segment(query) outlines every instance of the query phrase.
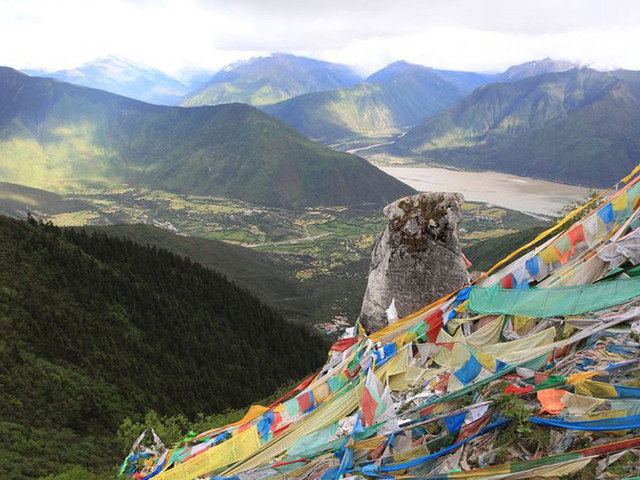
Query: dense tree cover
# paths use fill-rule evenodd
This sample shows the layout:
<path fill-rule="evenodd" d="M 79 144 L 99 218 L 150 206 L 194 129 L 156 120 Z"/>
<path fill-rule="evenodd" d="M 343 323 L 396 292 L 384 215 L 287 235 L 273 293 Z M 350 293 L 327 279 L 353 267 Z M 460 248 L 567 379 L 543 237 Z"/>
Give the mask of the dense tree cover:
<path fill-rule="evenodd" d="M 189 417 L 241 407 L 268 395 L 287 380 L 300 378 L 321 364 L 327 351 L 323 341 L 304 328 L 286 323 L 280 315 L 219 274 L 157 247 L 143 247 L 126 240 L 0 217 L 0 439 L 0 478 L 37 478 L 76 464 L 92 468 L 115 462 L 121 453 L 114 434 L 124 418 L 154 410 L 164 415 L 181 413 Z"/>

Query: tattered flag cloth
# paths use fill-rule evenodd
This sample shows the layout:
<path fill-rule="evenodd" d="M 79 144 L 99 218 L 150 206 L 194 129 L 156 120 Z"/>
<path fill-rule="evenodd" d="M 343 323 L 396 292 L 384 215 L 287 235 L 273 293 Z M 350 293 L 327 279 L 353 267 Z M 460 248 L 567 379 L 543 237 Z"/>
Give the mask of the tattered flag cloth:
<path fill-rule="evenodd" d="M 640 447 L 640 436 L 613 443 L 612 433 L 640 429 L 640 372 L 637 367 L 640 350 L 640 276 L 624 277 L 640 265 L 640 182 L 640 165 L 614 189 L 602 193 L 502 260 L 475 284 L 450 294 L 368 336 L 358 327 L 332 345 L 328 360 L 322 368 L 269 407 L 252 406 L 241 421 L 185 438 L 168 449 L 160 441 L 140 436 L 120 469 L 132 478 L 164 480 L 220 479 L 233 480 L 286 479 L 326 480 L 376 478 L 470 479 L 555 477 L 573 474 L 604 455 Z M 499 445 L 506 428 L 518 448 L 504 449 Z M 553 441 L 535 443 L 541 431 L 549 433 L 555 428 Z M 579 450 L 578 446 L 595 439 L 601 446 Z M 468 469 L 471 458 L 483 468 Z M 558 439 L 561 430 L 572 430 L 572 434 Z M 527 427 L 537 435 L 520 435 Z"/>
<path fill-rule="evenodd" d="M 519 315 L 536 318 L 577 315 L 606 309 L 623 303 L 636 298 L 640 295 L 640 277 L 587 285 L 547 288 L 535 288 L 524 290 L 517 290 L 501 289 L 492 287 L 486 288 L 476 287 L 472 289 L 468 306 L 469 310 L 481 314 L 490 314 Z"/>
<path fill-rule="evenodd" d="M 550 426 L 558 428 L 565 428 L 575 430 L 602 431 L 624 430 L 631 429 L 640 428 L 640 415 L 617 418 L 611 418 L 588 421 L 564 421 L 560 419 L 547 419 L 534 417 L 530 418 L 533 423 Z"/>

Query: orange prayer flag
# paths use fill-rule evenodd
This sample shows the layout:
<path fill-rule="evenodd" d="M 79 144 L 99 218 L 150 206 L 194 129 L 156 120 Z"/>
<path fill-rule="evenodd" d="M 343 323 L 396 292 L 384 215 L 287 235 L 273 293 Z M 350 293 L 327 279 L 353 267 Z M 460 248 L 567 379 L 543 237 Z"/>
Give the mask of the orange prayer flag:
<path fill-rule="evenodd" d="M 547 412 L 552 415 L 557 415 L 566 407 L 560 400 L 568 393 L 558 389 L 545 389 L 537 392 L 537 398 L 542 406 L 540 413 Z"/>

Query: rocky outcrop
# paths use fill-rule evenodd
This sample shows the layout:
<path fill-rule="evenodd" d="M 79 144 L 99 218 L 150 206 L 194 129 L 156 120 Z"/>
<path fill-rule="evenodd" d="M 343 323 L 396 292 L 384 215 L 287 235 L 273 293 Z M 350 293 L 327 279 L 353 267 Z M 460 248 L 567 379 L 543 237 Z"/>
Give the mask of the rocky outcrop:
<path fill-rule="evenodd" d="M 403 198 L 385 207 L 383 211 L 388 220 L 388 225 L 376 241 L 373 249 L 369 276 L 360 316 L 362 324 L 369 333 L 387 325 L 386 310 L 394 299 L 399 318 L 401 318 L 449 293 L 465 285 L 469 279 L 458 238 L 458 230 L 462 215 L 463 196 L 459 194 L 430 192 Z"/>

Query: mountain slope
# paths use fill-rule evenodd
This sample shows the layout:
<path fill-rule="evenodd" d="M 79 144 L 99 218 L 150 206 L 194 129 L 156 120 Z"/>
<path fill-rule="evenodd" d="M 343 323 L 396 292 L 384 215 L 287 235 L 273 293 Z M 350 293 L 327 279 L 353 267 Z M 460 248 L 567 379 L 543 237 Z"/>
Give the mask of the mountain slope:
<path fill-rule="evenodd" d="M 510 67 L 504 72 L 497 76 L 496 80 L 502 82 L 511 82 L 521 80 L 528 77 L 536 76 L 548 73 L 555 73 L 564 72 L 578 67 L 578 65 L 572 62 L 563 60 L 558 60 L 547 57 L 541 60 L 532 61 Z"/>
<path fill-rule="evenodd" d="M 11 217 L 25 219 L 30 213 L 34 216 L 47 215 L 53 215 L 61 213 L 85 210 L 91 207 L 84 202 L 76 199 L 68 199 L 61 195 L 54 193 L 10 183 L 0 182 L 0 215 L 11 216 Z"/>
<path fill-rule="evenodd" d="M 180 98 L 189 92 L 189 88 L 176 79 L 156 69 L 141 66 L 127 60 L 111 56 L 81 65 L 75 69 L 50 72 L 34 70 L 25 70 L 29 75 L 47 77 L 74 84 L 103 90 L 146 102 L 165 105 L 174 105 L 178 103 Z"/>
<path fill-rule="evenodd" d="M 528 78 L 512 83 L 499 83 L 482 87 L 463 100 L 459 105 L 430 119 L 413 129 L 393 146 L 402 152 L 421 155 L 424 160 L 465 168 L 497 170 L 521 175 L 595 186 L 606 186 L 616 182 L 636 164 L 640 143 L 640 101 L 638 85 L 613 74 L 586 69 L 574 69 L 567 72 L 547 74 Z"/>
<path fill-rule="evenodd" d="M 307 324 L 326 322 L 331 319 L 330 305 L 339 305 L 339 311 L 346 314 L 349 318 L 356 318 L 359 313 L 361 298 L 364 293 L 369 260 L 353 261 L 340 268 L 336 268 L 330 275 L 317 275 L 303 282 L 294 276 L 301 263 L 309 263 L 309 258 L 292 258 L 292 255 L 280 255 L 263 252 L 210 239 L 176 235 L 164 230 L 148 225 L 134 224 L 132 225 L 116 225 L 101 227 L 84 227 L 90 231 L 95 231 L 122 238 L 127 238 L 141 245 L 154 245 L 190 259 L 223 274 L 235 283 L 248 290 L 269 305 L 277 309 L 285 318 L 303 322 Z"/>
<path fill-rule="evenodd" d="M 162 414 L 183 413 L 187 415 L 220 412 L 230 407 L 241 407 L 266 396 L 283 383 L 304 376 L 323 361 L 326 347 L 320 339 L 301 327 L 285 322 L 278 314 L 220 275 L 168 252 L 101 235 L 94 235 L 0 217 L 0 321 L 4 333 L 0 353 L 3 367 L 0 376 L 0 416 L 3 457 L 23 447 L 6 436 L 7 421 L 25 430 L 46 428 L 89 436 L 112 435 L 124 417 L 153 409 Z M 2 478 L 34 478 L 47 473 L 43 464 L 24 461 L 20 464 L 0 464 Z M 102 452 L 102 462 L 110 460 L 112 452 Z M 22 475 L 9 476 L 11 470 L 21 470 Z M 85 453 L 84 463 L 96 461 Z M 64 462 L 65 450 L 56 461 Z"/>
<path fill-rule="evenodd" d="M 214 75 L 209 82 L 200 89 L 190 94 L 182 104 L 186 106 L 215 105 L 225 103 L 240 102 L 258 106 L 274 103 L 306 93 L 344 87 L 354 84 L 361 79 L 347 66 L 287 54 L 277 53 L 266 57 L 255 58 L 247 62 L 231 65 Z"/>
<path fill-rule="evenodd" d="M 396 62 L 371 76 L 364 82 L 348 88 L 307 94 L 263 108 L 266 112 L 290 124 L 306 136 L 327 143 L 354 137 L 382 137 L 396 134 L 453 105 L 462 98 L 466 92 L 459 86 L 441 77 L 437 71 L 424 67 L 403 62 Z M 473 81 L 462 76 L 467 72 L 458 72 L 462 75 L 456 81 L 462 84 Z"/>
<path fill-rule="evenodd" d="M 61 192 L 76 188 L 96 187 L 101 188 L 129 183 L 189 194 L 222 196 L 244 200 L 258 204 L 295 208 L 311 205 L 344 205 L 364 203 L 384 204 L 414 191 L 356 156 L 335 152 L 305 138 L 286 125 L 249 106 L 234 104 L 212 107 L 188 108 L 154 106 L 104 92 L 42 78 L 29 77 L 9 68 L 0 68 L 0 180 Z"/>

